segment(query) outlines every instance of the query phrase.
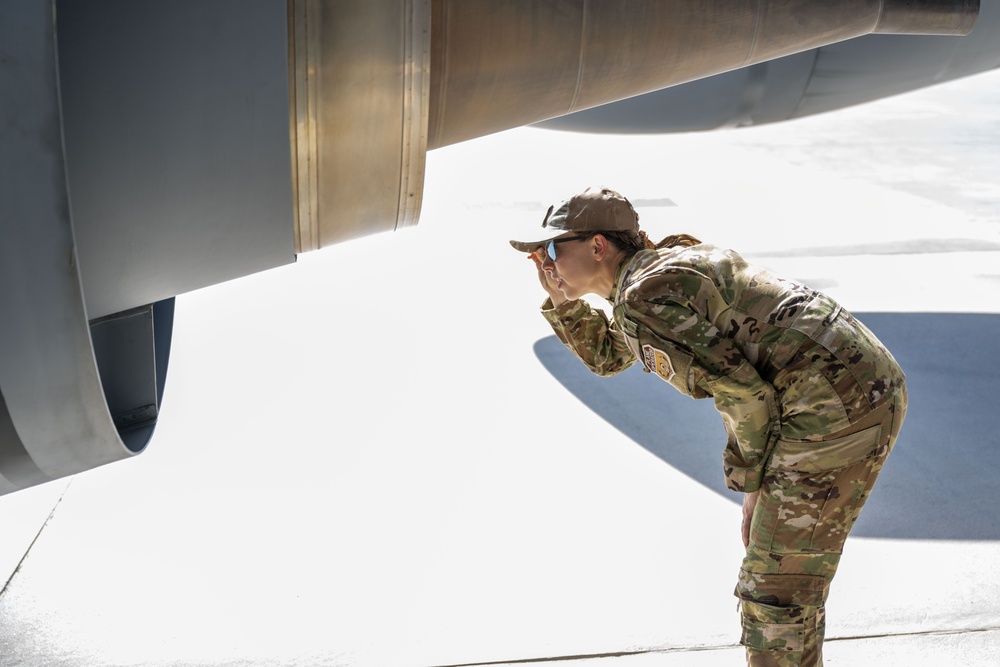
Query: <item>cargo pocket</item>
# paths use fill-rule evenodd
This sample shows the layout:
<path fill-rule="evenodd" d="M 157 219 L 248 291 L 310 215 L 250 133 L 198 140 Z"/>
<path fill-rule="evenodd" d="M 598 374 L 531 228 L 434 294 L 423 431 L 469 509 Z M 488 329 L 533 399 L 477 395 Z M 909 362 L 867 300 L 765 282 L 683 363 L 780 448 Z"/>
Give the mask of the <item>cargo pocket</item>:
<path fill-rule="evenodd" d="M 813 442 L 778 440 L 764 476 L 770 492 L 761 501 L 776 519 L 768 526 L 770 534 L 757 536 L 760 546 L 777 553 L 810 552 L 841 553 L 845 541 L 864 503 L 873 478 L 882 459 L 877 456 L 883 436 L 883 426 L 876 425 L 854 433 L 830 440 Z M 772 498 L 777 507 L 769 508 Z"/>
<path fill-rule="evenodd" d="M 769 468 L 802 472 L 821 472 L 845 467 L 863 460 L 874 454 L 879 445 L 882 428 L 880 424 L 863 430 L 837 438 L 819 441 L 804 441 L 779 438 L 776 443 L 769 464 Z"/>
<path fill-rule="evenodd" d="M 742 600 L 742 629 L 741 644 L 752 649 L 783 652 L 802 652 L 805 641 L 805 627 L 802 608 L 796 605 L 778 607 Z"/>

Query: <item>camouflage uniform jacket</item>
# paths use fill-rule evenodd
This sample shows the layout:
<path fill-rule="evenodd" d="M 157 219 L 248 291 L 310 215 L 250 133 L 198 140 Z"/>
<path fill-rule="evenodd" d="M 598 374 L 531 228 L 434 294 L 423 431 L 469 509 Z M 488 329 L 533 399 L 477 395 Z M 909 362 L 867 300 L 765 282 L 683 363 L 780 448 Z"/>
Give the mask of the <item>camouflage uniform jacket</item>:
<path fill-rule="evenodd" d="M 581 300 L 567 301 L 554 309 L 548 300 L 541 310 L 562 342 L 598 375 L 613 375 L 641 360 L 645 368 L 693 399 L 712 397 L 729 436 L 723 459 L 727 487 L 735 491 L 752 492 L 759 488 L 765 466 L 784 467 L 804 458 L 828 457 L 846 464 L 866 457 L 867 452 L 829 451 L 816 442 L 847 427 L 893 396 L 905 378 L 892 356 L 866 327 L 824 294 L 753 267 L 734 251 L 703 245 L 641 251 L 621 263 L 610 298 L 613 319 Z"/>

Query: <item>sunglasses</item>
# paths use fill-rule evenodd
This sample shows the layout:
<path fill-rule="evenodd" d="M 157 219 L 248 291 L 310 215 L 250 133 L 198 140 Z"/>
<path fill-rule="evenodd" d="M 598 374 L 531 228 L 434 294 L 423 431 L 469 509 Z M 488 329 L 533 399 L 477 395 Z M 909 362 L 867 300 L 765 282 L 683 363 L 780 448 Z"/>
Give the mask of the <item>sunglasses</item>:
<path fill-rule="evenodd" d="M 588 236 L 580 235 L 576 236 L 556 238 L 547 242 L 544 246 L 545 252 L 549 259 L 554 262 L 557 256 L 556 247 L 557 244 L 569 241 L 582 240 L 588 238 Z"/>

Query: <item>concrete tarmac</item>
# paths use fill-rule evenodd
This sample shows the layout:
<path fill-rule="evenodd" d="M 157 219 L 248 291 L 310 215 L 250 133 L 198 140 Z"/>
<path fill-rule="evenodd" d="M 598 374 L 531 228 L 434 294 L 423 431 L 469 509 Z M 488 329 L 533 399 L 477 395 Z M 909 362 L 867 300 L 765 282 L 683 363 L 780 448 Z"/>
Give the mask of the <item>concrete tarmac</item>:
<path fill-rule="evenodd" d="M 636 204 L 651 238 L 682 231 L 742 251 L 748 258 L 836 297 L 882 338 L 907 372 L 912 403 L 901 438 L 850 540 L 829 601 L 826 665 L 862 666 L 996 665 L 1000 647 L 1000 523 L 996 517 L 1000 440 L 996 428 L 1000 325 L 1000 75 L 999 71 L 850 110 L 771 127 L 678 136 L 585 136 L 524 128 L 436 151 L 429 156 L 424 211 L 418 228 L 362 239 L 302 256 L 297 264 L 178 297 L 172 355 L 160 425 L 146 454 L 1 499 L 0 666 L 332 666 L 367 667 L 537 664 L 716 667 L 744 664 L 733 588 L 741 558 L 739 497 L 722 485 L 723 426 L 709 401 L 693 401 L 635 368 L 613 378 L 593 377 L 559 345 L 536 310 L 543 297 L 531 266 L 507 245 L 512 229 L 539 223 L 547 206 L 593 183 L 618 188 Z"/>

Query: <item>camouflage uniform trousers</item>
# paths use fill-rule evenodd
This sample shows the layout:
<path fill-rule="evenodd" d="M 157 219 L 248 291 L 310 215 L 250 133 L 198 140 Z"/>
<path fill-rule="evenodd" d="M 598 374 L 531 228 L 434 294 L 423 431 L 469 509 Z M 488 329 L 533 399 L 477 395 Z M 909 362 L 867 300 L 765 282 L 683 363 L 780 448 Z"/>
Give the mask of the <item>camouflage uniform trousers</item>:
<path fill-rule="evenodd" d="M 849 428 L 824 438 L 819 445 L 836 447 L 841 442 L 857 444 L 858 438 L 871 437 L 873 447 L 868 457 L 841 467 L 826 469 L 819 465 L 796 469 L 767 469 L 751 522 L 750 540 L 735 593 L 740 600 L 743 628 L 741 643 L 746 647 L 747 663 L 752 667 L 822 667 L 822 648 L 825 626 L 825 602 L 842 553 L 843 546 L 895 442 L 906 411 L 906 388 L 902 385 L 892 400 L 888 400 Z"/>

